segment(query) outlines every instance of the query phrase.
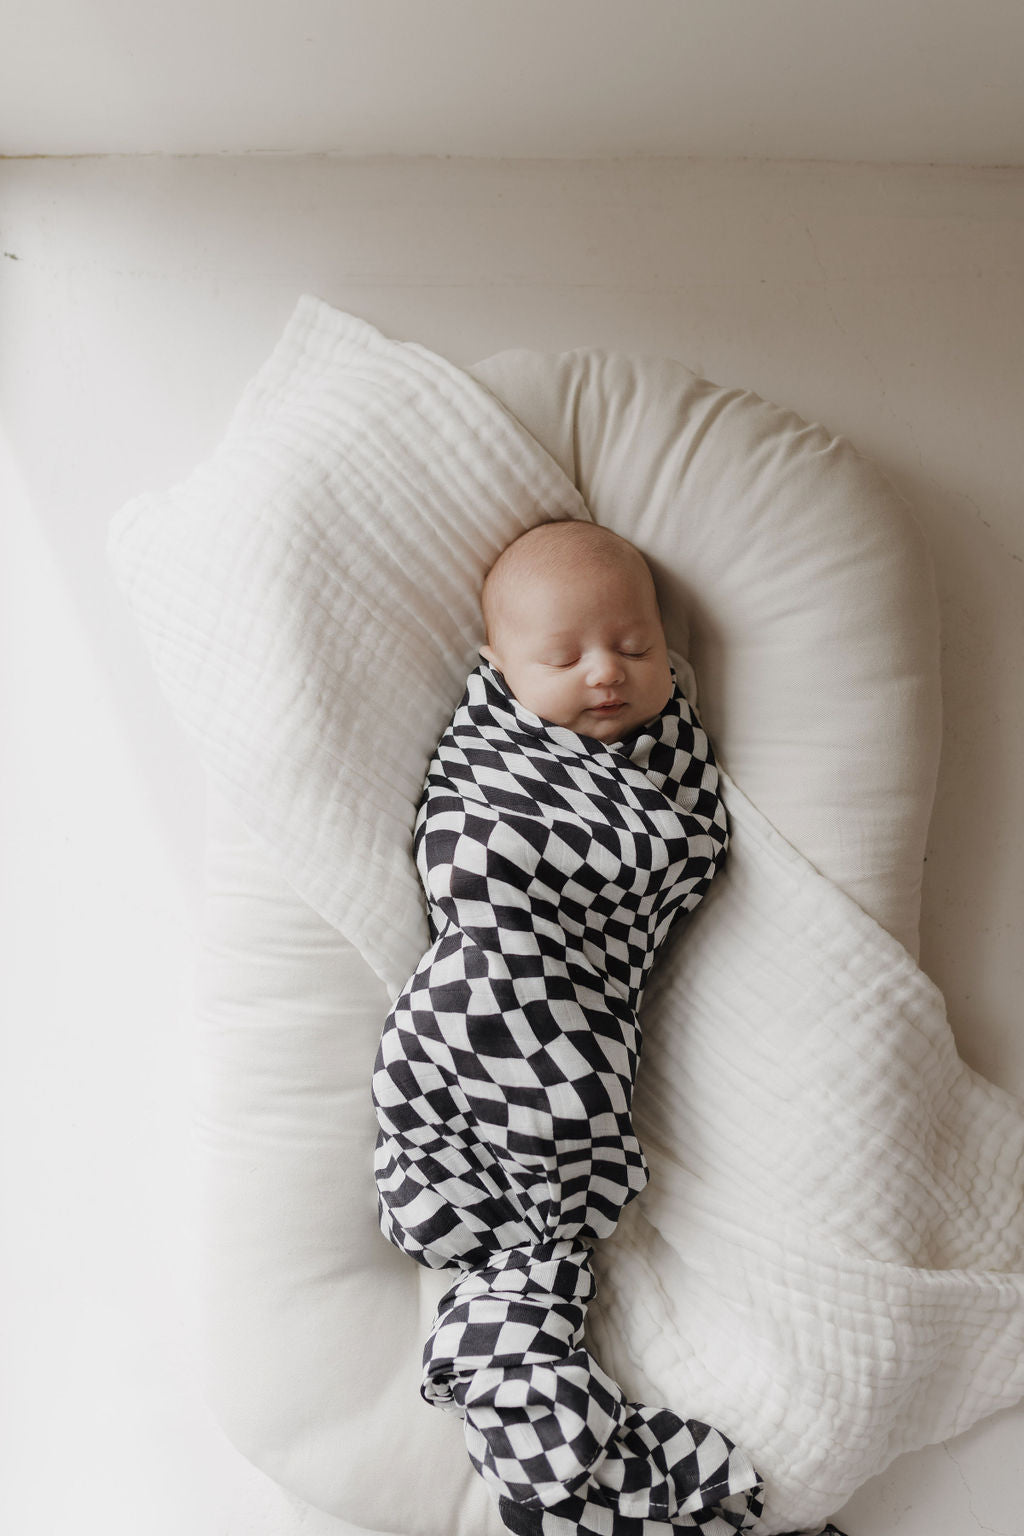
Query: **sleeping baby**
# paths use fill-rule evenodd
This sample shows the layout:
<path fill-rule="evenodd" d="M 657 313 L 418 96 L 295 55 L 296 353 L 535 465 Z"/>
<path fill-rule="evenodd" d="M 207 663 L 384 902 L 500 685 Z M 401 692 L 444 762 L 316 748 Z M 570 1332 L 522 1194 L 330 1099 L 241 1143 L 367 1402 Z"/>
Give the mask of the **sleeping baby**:
<path fill-rule="evenodd" d="M 726 854 L 727 830 L 712 748 L 671 670 L 652 577 L 640 552 L 606 528 L 574 521 L 542 524 L 519 537 L 494 563 L 483 590 L 487 644 L 430 765 L 414 831 L 414 853 L 427 896 L 431 944 L 386 1020 L 372 1082 L 379 1125 L 376 1172 L 382 1230 L 393 1243 L 424 1265 L 458 1272 L 439 1308 L 424 1354 L 423 1396 L 463 1418 L 468 1451 L 508 1529 L 523 1536 L 653 1536 L 656 1531 L 695 1529 L 717 1536 L 751 1527 L 761 1511 L 761 1482 L 747 1458 L 718 1429 L 628 1400 L 584 1345 L 584 1317 L 595 1288 L 591 1253 L 648 1181 L 647 1164 L 632 1126 L 632 1098 L 642 1044 L 637 1010 L 655 956 L 678 914 L 697 905 Z"/>

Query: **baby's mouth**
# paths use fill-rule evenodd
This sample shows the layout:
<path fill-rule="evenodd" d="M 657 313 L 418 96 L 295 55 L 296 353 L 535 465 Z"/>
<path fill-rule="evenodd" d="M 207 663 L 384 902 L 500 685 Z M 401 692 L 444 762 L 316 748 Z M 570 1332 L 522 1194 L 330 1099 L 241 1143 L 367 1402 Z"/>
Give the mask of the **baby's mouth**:
<path fill-rule="evenodd" d="M 624 701 L 618 700 L 611 700 L 592 707 L 592 712 L 603 714 L 610 714 L 614 713 L 625 706 Z"/>

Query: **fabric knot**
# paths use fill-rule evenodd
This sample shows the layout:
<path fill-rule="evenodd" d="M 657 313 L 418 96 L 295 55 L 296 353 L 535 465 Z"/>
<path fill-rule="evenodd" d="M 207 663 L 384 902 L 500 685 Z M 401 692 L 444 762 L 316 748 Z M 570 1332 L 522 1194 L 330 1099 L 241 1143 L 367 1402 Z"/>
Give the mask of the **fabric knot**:
<path fill-rule="evenodd" d="M 602 1505 L 634 1520 L 655 1520 L 722 1533 L 747 1529 L 760 1512 L 760 1481 L 748 1458 L 718 1431 L 698 1421 L 684 1421 L 668 1410 L 631 1403 L 582 1343 L 585 1309 L 595 1290 L 589 1249 L 567 1241 L 502 1251 L 491 1266 L 464 1274 L 442 1300 L 424 1354 L 423 1396 L 430 1402 L 464 1417 L 468 1456 L 502 1507 L 504 1500 L 521 1510 L 577 1521 L 586 1506 Z"/>
<path fill-rule="evenodd" d="M 483 1369 L 455 1387 L 455 1396 L 464 1413 L 466 1442 L 470 1458 L 483 1477 L 501 1494 L 530 1509 L 556 1506 L 589 1477 L 594 1464 L 608 1454 L 608 1449 L 628 1413 L 620 1389 L 582 1348 L 549 1365 L 528 1365 Z"/>
<path fill-rule="evenodd" d="M 462 1411 L 453 1384 L 489 1367 L 504 1369 L 540 1364 L 567 1356 L 581 1339 L 586 1308 L 596 1289 L 587 1248 L 565 1241 L 502 1251 L 488 1267 L 469 1271 L 442 1297 L 423 1356 L 424 1376 L 421 1392 L 428 1402 L 451 1411 Z"/>

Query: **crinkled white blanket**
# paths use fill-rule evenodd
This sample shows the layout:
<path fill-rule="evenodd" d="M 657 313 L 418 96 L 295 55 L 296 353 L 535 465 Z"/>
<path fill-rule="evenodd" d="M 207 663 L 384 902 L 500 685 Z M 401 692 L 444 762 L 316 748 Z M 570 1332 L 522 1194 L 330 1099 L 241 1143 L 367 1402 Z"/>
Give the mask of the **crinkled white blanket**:
<path fill-rule="evenodd" d="M 766 1533 L 815 1526 L 900 1452 L 947 1437 L 1024 1394 L 1024 1119 L 1020 1104 L 970 1071 L 957 1056 L 940 995 L 901 946 L 806 862 L 723 775 L 733 840 L 729 868 L 663 956 L 646 996 L 637 1122 L 653 1181 L 599 1256 L 600 1293 L 591 1315 L 596 1353 L 631 1394 L 717 1425 L 747 1450 L 767 1481 Z M 396 992 L 426 944 L 425 917 L 409 844 L 426 761 L 477 656 L 479 581 L 514 534 L 546 516 L 587 516 L 577 492 L 545 452 L 468 376 L 422 349 L 389 342 L 363 323 L 305 299 L 277 351 L 247 392 L 223 446 L 183 487 L 127 506 L 113 528 L 112 554 L 168 695 L 207 765 L 300 894 L 345 933 Z"/>

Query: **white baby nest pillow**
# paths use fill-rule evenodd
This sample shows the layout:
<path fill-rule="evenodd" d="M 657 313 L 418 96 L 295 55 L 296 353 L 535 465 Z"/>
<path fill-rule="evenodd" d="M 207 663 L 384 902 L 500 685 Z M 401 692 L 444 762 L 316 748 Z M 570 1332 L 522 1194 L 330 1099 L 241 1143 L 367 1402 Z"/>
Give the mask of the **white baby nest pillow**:
<path fill-rule="evenodd" d="M 419 1270 L 378 1235 L 371 1158 L 375 1127 L 368 1080 L 387 1003 L 424 948 L 425 926 L 407 842 L 424 769 L 482 639 L 476 601 L 483 572 L 515 533 L 546 516 L 592 516 L 636 543 L 653 566 L 672 648 L 696 667 L 702 717 L 728 773 L 795 849 L 915 953 L 921 868 L 939 744 L 935 598 L 922 540 L 891 485 L 846 444 L 747 393 L 710 385 L 673 362 L 584 350 L 559 356 L 506 352 L 470 370 L 516 420 L 432 354 L 386 342 L 361 322 L 304 299 L 276 353 L 249 390 L 220 452 L 177 491 L 127 507 L 114 531 L 114 554 L 169 695 L 211 770 L 209 905 L 201 989 L 202 1061 L 199 1125 L 205 1164 L 210 1392 L 227 1431 L 258 1465 L 310 1501 L 364 1527 L 405 1536 L 496 1536 L 503 1528 L 464 1457 L 458 1426 L 419 1400 L 419 1352 L 444 1277 Z M 637 1292 L 614 1368 L 642 1358 L 659 1313 Z M 351 422 L 371 401 L 370 416 L 388 435 L 387 463 L 352 449 Z M 410 364 L 445 408 L 432 422 L 418 390 L 387 392 L 407 379 Z M 432 440 L 438 487 L 409 479 Z M 359 487 L 358 523 L 345 513 L 345 485 Z M 528 453 L 517 420 L 552 458 Z M 457 500 L 465 519 L 437 513 Z M 346 451 L 332 458 L 340 424 Z M 468 436 L 450 431 L 461 411 Z"/>
<path fill-rule="evenodd" d="M 936 600 L 924 540 L 892 484 L 846 442 L 747 391 L 717 387 L 673 361 L 583 350 L 557 356 L 508 351 L 471 369 L 549 451 L 579 488 L 593 518 L 639 545 L 654 570 L 671 648 L 690 659 L 699 679 L 701 715 L 724 767 L 776 828 L 816 866 L 917 955 L 922 867 L 941 737 Z"/>

